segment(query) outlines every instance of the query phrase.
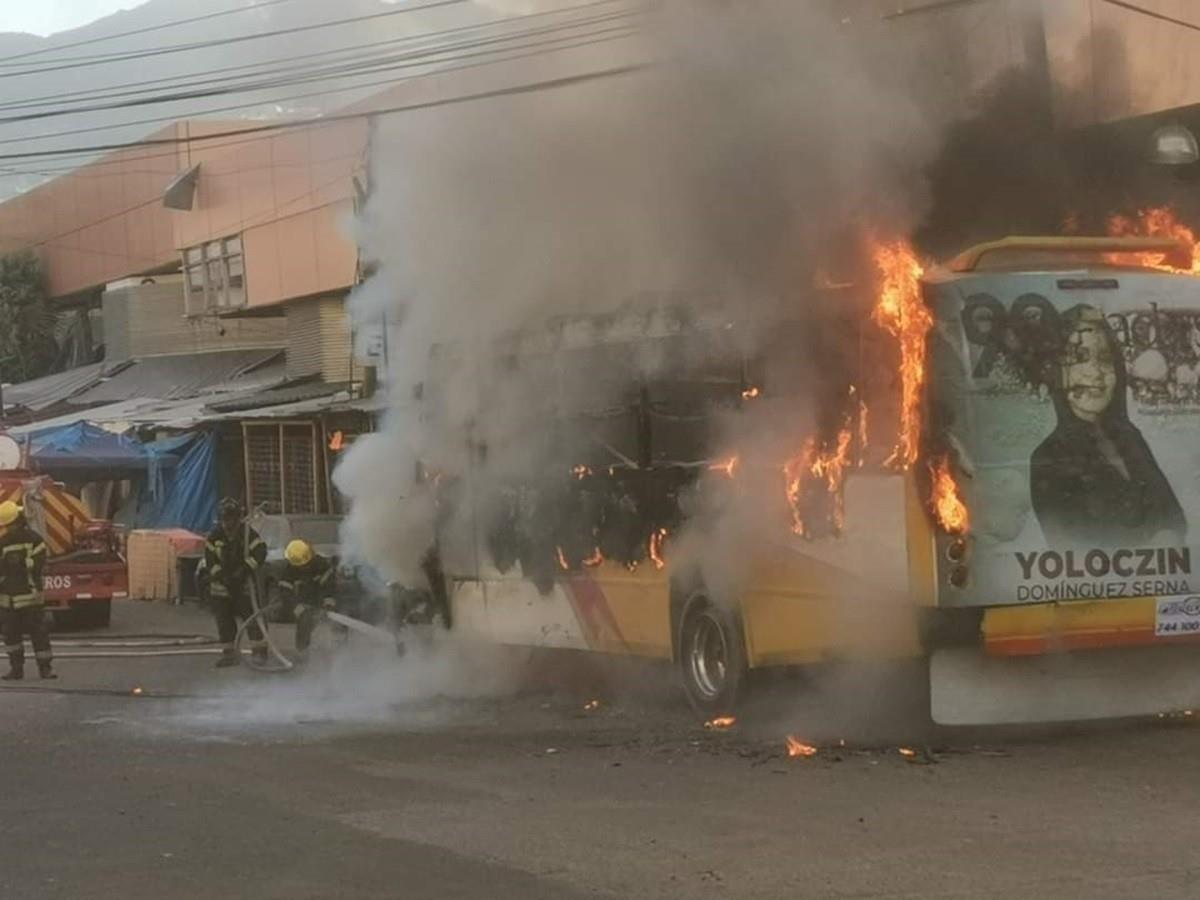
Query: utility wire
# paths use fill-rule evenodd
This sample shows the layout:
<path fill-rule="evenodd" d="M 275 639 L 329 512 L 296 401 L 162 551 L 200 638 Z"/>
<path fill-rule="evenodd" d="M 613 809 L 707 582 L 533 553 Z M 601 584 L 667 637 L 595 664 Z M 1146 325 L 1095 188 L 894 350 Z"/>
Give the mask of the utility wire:
<path fill-rule="evenodd" d="M 296 2 L 296 0 L 259 0 L 251 5 L 234 8 L 167 22 L 119 33 L 45 47 L 19 54 L 6 56 L 5 66 L 13 61 L 61 51 L 153 32 L 242 13 L 256 11 L 285 3 Z"/>
<path fill-rule="evenodd" d="M 443 61 L 435 58 L 455 52 L 514 42 L 524 38 L 582 29 L 588 26 L 632 18 L 636 13 L 610 13 L 610 14 L 469 41 L 439 45 L 414 51 L 308 71 L 302 77 L 276 78 L 256 82 L 248 81 L 209 89 L 160 94 L 142 98 L 103 103 L 72 109 L 38 111 L 0 118 L 0 125 L 102 111 L 122 110 L 160 104 L 265 91 L 277 88 L 340 80 L 419 66 L 427 66 Z M 45 139 L 97 130 L 105 130 L 147 123 L 143 121 L 108 125 L 5 140 L 0 143 Z M 265 98 L 243 106 L 252 106 L 293 98 Z M 187 118 L 187 114 L 176 114 L 164 118 L 171 119 Z M 349 84 L 336 90 L 355 90 L 357 85 Z M 465 58 L 476 55 L 467 53 L 453 58 Z M 495 53 L 498 49 L 487 49 L 484 53 Z M 507 49 L 523 49 L 518 45 Z"/>
<path fill-rule="evenodd" d="M 484 91 L 422 103 L 410 103 L 400 106 L 377 110 L 370 115 L 391 115 L 436 107 L 449 106 L 500 97 L 526 95 L 614 78 L 644 70 L 650 66 L 635 64 L 558 78 L 549 79 L 490 91 Z M 45 246 L 84 230 L 161 203 L 163 198 L 157 196 L 89 222 L 37 242 L 34 246 Z M 285 127 L 299 127 L 313 122 L 294 122 L 289 125 L 262 126 L 262 131 L 275 131 Z M 325 186 L 313 188 L 288 201 L 285 205 L 296 202 L 312 193 L 323 190 Z M 365 114 L 357 113 L 340 116 L 341 120 L 364 118 Z M 239 228 L 244 228 L 254 217 L 239 222 Z M 338 175 L 336 180 L 330 181 L 328 187 L 343 179 L 345 175 Z M 320 124 L 325 124 L 330 120 L 323 120 Z"/>
<path fill-rule="evenodd" d="M 385 40 L 341 47 L 307 54 L 304 61 L 268 71 L 247 73 L 247 77 L 308 70 L 313 59 L 333 56 L 349 55 L 354 59 L 361 60 L 363 51 L 427 41 L 433 39 L 475 31 L 507 26 L 511 24 L 572 13 L 625 2 L 625 0 L 592 0 L 587 2 L 551 10 L 508 17 L 503 19 L 461 26 Z M 41 106 L 49 103 L 82 102 L 148 93 L 152 86 L 195 79 L 180 87 L 193 87 L 224 82 L 228 79 L 216 78 L 193 79 L 195 72 L 82 90 L 0 102 L 0 109 L 9 109 Z M 294 63 L 295 57 L 291 56 L 206 70 L 209 76 L 260 68 L 266 69 L 280 63 Z"/>
<path fill-rule="evenodd" d="M 389 87 L 404 79 L 389 78 L 377 81 L 306 92 L 245 103 L 199 110 L 193 115 L 208 115 L 259 107 L 267 103 L 276 104 L 321 96 L 327 96 L 378 87 Z M 169 115 L 131 121 L 122 123 L 118 126 L 108 125 L 70 129 L 38 136 L 37 139 L 47 139 L 113 130 L 114 127 L 130 127 L 175 122 L 188 116 Z M 601 29 L 585 37 L 598 37 L 606 32 L 617 32 L 616 37 L 629 37 L 636 31 L 624 26 L 618 26 L 608 29 Z M 29 142 L 31 137 L 0 138 L 0 145 Z M 491 50 L 473 54 L 464 54 L 465 57 L 493 54 L 499 51 Z M 429 66 L 436 63 L 427 60 L 407 65 Z M 561 38 L 538 45 L 526 45 L 544 47 L 566 39 Z M 251 132 L 256 129 L 242 129 L 241 133 Z M 568 47 L 550 47 L 551 51 Z M 610 37 L 595 41 L 615 39 Z M 423 77 L 430 72 L 414 77 Z M 37 153 L 25 154 L 33 157 Z M 322 117 L 326 120 L 332 117 Z"/>
<path fill-rule="evenodd" d="M 54 65 L 11 72 L 0 72 L 0 79 L 18 77 L 70 69 L 74 70 L 108 63 L 130 61 L 170 54 L 303 33 L 345 25 L 375 21 L 400 15 L 468 3 L 473 0 L 429 0 L 421 5 L 406 4 L 397 9 L 360 16 L 248 34 L 132 52 L 61 60 L 56 60 Z M 0 69 L 9 68 L 8 64 L 0 62 Z"/>
<path fill-rule="evenodd" d="M 228 138 L 240 139 L 219 146 L 223 147 L 247 142 L 247 136 L 270 133 L 309 126 L 331 125 L 341 122 L 461 104 L 482 100 L 535 93 L 627 75 L 651 68 L 650 64 L 634 63 L 585 73 L 452 97 L 357 112 L 335 114 L 316 119 L 281 122 L 211 133 L 195 137 L 151 138 L 130 142 L 99 144 L 88 147 L 20 153 L 0 154 L 0 162 L 19 159 L 52 157 L 67 154 L 96 153 L 159 146 L 178 146 L 182 144 L 199 143 Z"/>
<path fill-rule="evenodd" d="M 1154 10 L 1146 8 L 1124 0 L 1102 0 L 1113 6 L 1187 29 L 1196 31 L 1200 31 L 1200 24 L 1176 18 Z"/>

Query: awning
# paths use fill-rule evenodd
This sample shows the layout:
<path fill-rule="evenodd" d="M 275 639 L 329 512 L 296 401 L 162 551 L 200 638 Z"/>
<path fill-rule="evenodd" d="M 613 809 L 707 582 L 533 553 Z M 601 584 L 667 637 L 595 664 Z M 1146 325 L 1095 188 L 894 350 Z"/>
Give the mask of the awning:
<path fill-rule="evenodd" d="M 70 401 L 73 405 L 90 406 L 140 399 L 174 400 L 194 397 L 221 387 L 230 386 L 263 388 L 279 379 L 280 372 L 268 364 L 283 357 L 283 351 L 276 349 L 240 350 L 233 350 L 142 358 L 133 365 L 103 380 L 98 384 L 72 397 Z M 254 377 L 266 370 L 260 379 Z"/>
<path fill-rule="evenodd" d="M 255 388 L 246 391 L 204 395 L 181 400 L 135 399 L 82 410 L 34 424 L 9 428 L 9 433 L 18 437 L 35 433 L 50 428 L 71 425 L 85 420 L 110 432 L 121 433 L 135 427 L 145 427 L 184 430 L 211 422 L 293 418 L 345 412 L 378 413 L 387 407 L 387 398 L 383 395 L 367 398 L 356 397 L 344 389 L 335 394 L 295 402 L 263 406 L 246 406 L 251 397 L 262 397 L 263 393 Z M 223 412 L 213 409 L 211 405 L 218 397 L 236 407 Z"/>
<path fill-rule="evenodd" d="M 63 427 L 42 429 L 29 437 L 29 458 L 31 467 L 38 471 L 61 477 L 68 475 L 87 476 L 103 476 L 108 479 L 127 477 L 147 473 L 151 466 L 174 466 L 178 460 L 171 454 L 154 452 L 134 439 L 115 434 L 86 422 L 77 422 Z"/>

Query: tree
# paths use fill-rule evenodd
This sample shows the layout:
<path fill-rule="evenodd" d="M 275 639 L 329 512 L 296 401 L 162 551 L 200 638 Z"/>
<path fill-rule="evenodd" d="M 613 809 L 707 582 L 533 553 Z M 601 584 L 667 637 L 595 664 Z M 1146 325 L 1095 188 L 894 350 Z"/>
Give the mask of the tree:
<path fill-rule="evenodd" d="M 52 370 L 57 352 L 55 337 L 56 315 L 46 295 L 40 260 L 31 252 L 26 251 L 0 257 L 0 381 L 18 383 L 47 374 Z"/>

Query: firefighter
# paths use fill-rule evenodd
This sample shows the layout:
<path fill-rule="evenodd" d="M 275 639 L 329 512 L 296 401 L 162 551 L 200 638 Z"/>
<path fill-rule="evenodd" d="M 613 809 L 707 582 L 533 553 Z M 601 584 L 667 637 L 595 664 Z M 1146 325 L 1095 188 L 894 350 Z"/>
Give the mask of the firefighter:
<path fill-rule="evenodd" d="M 296 622 L 296 648 L 302 656 L 306 655 L 314 629 L 323 610 L 335 610 L 337 604 L 332 592 L 335 586 L 335 570 L 330 560 L 316 553 L 306 541 L 297 539 L 290 542 L 285 549 L 286 568 L 277 583 L 281 596 L 279 601 L 281 605 L 290 607 Z"/>
<path fill-rule="evenodd" d="M 266 560 L 267 546 L 258 533 L 245 522 L 242 506 L 236 499 L 226 498 L 219 503 L 217 527 L 208 535 L 205 550 L 205 569 L 209 595 L 215 614 L 223 654 L 215 665 L 219 668 L 237 665 L 236 639 L 240 620 L 252 618 L 254 610 L 250 595 L 258 571 Z M 265 661 L 267 656 L 265 637 L 259 625 L 255 622 L 247 630 L 256 660 Z"/>
<path fill-rule="evenodd" d="M 47 554 L 47 548 L 43 538 L 29 525 L 22 507 L 10 500 L 0 504 L 0 619 L 10 667 L 3 680 L 16 681 L 24 678 L 24 634 L 30 634 L 41 679 L 57 678 L 52 668 L 52 654 L 42 595 L 42 574 Z"/>

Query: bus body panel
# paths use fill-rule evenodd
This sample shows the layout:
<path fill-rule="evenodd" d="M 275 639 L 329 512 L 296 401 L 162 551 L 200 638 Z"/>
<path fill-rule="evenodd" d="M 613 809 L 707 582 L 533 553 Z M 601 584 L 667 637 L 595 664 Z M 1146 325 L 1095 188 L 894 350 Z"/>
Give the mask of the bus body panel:
<path fill-rule="evenodd" d="M 1200 653 L 1188 646 L 1103 648 L 1086 652 L 1017 657 L 995 657 L 975 648 L 957 648 L 935 651 L 930 662 L 931 716 L 938 724 L 954 726 L 1069 722 L 1163 714 L 1200 707 Z"/>
<path fill-rule="evenodd" d="M 930 337 L 933 433 L 953 454 L 972 519 L 965 582 L 950 584 L 951 565 L 938 553 L 938 601 L 941 606 L 995 606 L 1061 601 L 1111 601 L 1149 597 L 1185 599 L 1199 593 L 1200 519 L 1200 486 L 1193 474 L 1200 469 L 1200 279 L 1166 273 L 1115 269 L 1066 272 L 988 272 L 950 278 L 934 285 L 929 295 L 937 323 Z"/>
<path fill-rule="evenodd" d="M 1200 642 L 1200 604 L 1191 609 L 1170 599 L 1138 598 L 1125 600 L 1082 602 L 992 608 L 985 611 L 982 628 L 985 648 L 989 654 L 996 656 L 1036 655 L 1056 651 L 1093 649 L 1103 647 L 1188 643 Z M 1184 630 L 1164 630 L 1164 620 L 1195 620 L 1195 627 Z M 1171 606 L 1182 606 L 1175 617 L 1170 616 Z M 1159 613 L 1165 606 L 1166 614 L 1160 617 Z"/>

